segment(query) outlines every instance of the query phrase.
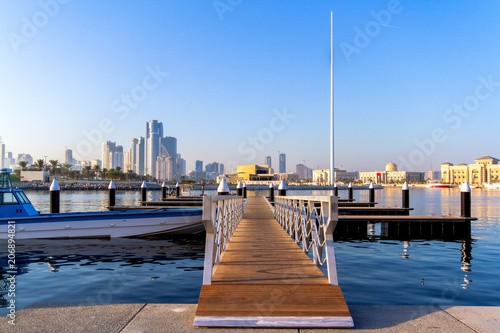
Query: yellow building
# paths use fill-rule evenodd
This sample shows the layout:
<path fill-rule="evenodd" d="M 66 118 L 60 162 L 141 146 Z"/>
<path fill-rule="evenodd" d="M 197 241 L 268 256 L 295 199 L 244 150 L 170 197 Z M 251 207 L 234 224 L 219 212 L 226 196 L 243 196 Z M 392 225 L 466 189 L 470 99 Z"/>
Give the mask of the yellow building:
<path fill-rule="evenodd" d="M 494 183 L 500 181 L 500 165 L 498 164 L 499 160 L 489 156 L 486 156 L 473 160 L 477 163 L 468 165 L 464 163 L 458 165 L 454 165 L 448 162 L 442 163 L 441 166 L 441 172 L 442 182 L 452 184 L 460 184 L 466 181 L 474 185 L 480 185 L 484 183 Z"/>
<path fill-rule="evenodd" d="M 273 169 L 265 165 L 242 165 L 237 167 L 236 176 L 231 178 L 232 183 L 239 181 L 237 180 L 244 181 L 270 181 L 274 180 Z"/>

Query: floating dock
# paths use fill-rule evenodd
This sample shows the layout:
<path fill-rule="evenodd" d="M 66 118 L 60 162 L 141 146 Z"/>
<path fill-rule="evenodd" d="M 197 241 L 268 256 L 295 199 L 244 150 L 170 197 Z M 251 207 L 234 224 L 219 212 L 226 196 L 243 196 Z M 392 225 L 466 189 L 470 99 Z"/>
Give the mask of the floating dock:
<path fill-rule="evenodd" d="M 331 285 L 323 273 L 290 237 L 277 222 L 271 209 L 264 197 L 249 197 L 242 220 L 228 244 L 220 263 L 216 267 L 211 284 L 202 286 L 194 322 L 194 326 L 229 327 L 353 327 L 353 321 L 339 285 Z"/>

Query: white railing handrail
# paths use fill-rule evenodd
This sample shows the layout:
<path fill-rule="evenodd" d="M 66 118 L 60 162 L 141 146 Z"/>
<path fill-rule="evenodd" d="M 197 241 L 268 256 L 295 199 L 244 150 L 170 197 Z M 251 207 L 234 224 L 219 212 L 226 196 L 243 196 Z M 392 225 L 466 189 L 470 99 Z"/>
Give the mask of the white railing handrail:
<path fill-rule="evenodd" d="M 240 196 L 218 195 L 212 196 L 203 196 L 203 213 L 202 217 L 204 226 L 206 232 L 205 255 L 204 265 L 203 284 L 207 286 L 211 284 L 214 271 L 214 266 L 219 263 L 226 248 L 238 225 L 242 218 L 244 207 L 243 198 Z"/>
<path fill-rule="evenodd" d="M 319 266 L 326 264 L 326 267 L 329 283 L 333 285 L 338 285 L 338 281 L 333 239 L 333 232 L 338 220 L 338 198 L 335 196 L 276 196 L 274 211 L 276 219 L 298 245 L 299 244 L 305 253 L 312 251 L 314 263 Z M 316 203 L 320 207 L 315 207 Z"/>

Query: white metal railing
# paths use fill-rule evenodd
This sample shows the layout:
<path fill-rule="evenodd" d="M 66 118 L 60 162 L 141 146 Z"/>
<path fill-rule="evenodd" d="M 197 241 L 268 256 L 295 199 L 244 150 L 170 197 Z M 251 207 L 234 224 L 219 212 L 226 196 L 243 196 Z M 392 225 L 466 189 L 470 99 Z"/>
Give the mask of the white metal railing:
<path fill-rule="evenodd" d="M 214 266 L 219 263 L 228 243 L 242 218 L 244 209 L 244 199 L 239 196 L 218 195 L 214 196 L 203 196 L 203 222 L 206 233 L 205 255 L 203 281 L 203 285 L 210 285 L 212 281 L 212 277 L 214 270 Z"/>
<path fill-rule="evenodd" d="M 276 196 L 274 209 L 276 219 L 292 238 L 303 250 L 307 254 L 312 250 L 312 259 L 315 264 L 319 266 L 326 264 L 326 267 L 329 283 L 333 285 L 338 285 L 337 273 L 333 239 L 333 232 L 338 220 L 338 198 L 335 196 Z"/>

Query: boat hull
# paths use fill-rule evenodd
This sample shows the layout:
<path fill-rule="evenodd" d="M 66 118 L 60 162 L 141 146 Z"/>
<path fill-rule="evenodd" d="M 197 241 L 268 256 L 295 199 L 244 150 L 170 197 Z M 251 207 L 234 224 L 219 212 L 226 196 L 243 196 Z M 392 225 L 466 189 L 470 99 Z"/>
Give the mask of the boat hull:
<path fill-rule="evenodd" d="M 15 228 L 14 238 L 19 239 L 50 238 L 94 238 L 104 237 L 111 238 L 122 237 L 145 236 L 163 234 L 190 234 L 203 231 L 202 214 L 202 209 L 185 209 L 181 210 L 169 209 L 162 209 L 153 211 L 132 211 L 80 213 L 46 214 L 30 217 L 26 217 L 15 219 L 0 219 L 0 239 L 6 239 L 10 236 L 7 230 Z"/>

